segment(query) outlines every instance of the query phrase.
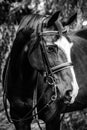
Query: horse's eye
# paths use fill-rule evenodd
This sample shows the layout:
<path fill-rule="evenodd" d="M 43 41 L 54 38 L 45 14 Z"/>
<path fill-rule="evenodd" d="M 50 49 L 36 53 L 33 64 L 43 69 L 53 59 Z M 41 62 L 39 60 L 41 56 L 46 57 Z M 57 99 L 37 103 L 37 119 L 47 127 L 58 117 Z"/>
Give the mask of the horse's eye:
<path fill-rule="evenodd" d="M 51 45 L 47 46 L 47 49 L 48 53 L 52 53 L 53 52 L 57 53 L 58 49 L 58 47 L 54 45 Z"/>
<path fill-rule="evenodd" d="M 54 52 L 54 48 L 49 46 L 47 48 L 48 52 Z"/>

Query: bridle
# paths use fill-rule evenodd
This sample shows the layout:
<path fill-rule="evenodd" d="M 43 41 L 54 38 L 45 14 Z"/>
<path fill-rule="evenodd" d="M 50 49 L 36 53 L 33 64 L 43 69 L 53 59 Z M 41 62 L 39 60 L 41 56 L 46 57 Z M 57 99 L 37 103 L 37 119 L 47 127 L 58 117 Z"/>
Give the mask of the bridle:
<path fill-rule="evenodd" d="M 42 56 L 43 62 L 45 67 L 44 78 L 46 79 L 46 83 L 49 84 L 49 85 L 54 87 L 54 93 L 51 98 L 47 103 L 47 104 L 44 105 L 43 108 L 41 108 L 37 113 L 36 112 L 34 116 L 42 112 L 44 109 L 52 103 L 56 101 L 57 99 L 58 101 L 58 96 L 57 92 L 58 90 L 54 74 L 63 70 L 72 66 L 72 63 L 70 62 L 63 63 L 60 65 L 54 66 L 56 67 L 51 67 L 50 64 L 47 54 L 46 48 L 45 47 L 46 41 L 44 40 L 43 39 L 44 36 L 49 35 L 47 36 L 52 35 L 59 35 L 58 31 L 46 31 L 39 33 L 39 37 L 41 42 L 40 45 Z M 44 91 L 40 98 L 38 102 L 34 105 L 30 112 L 27 113 L 23 118 L 18 120 L 12 119 L 13 120 L 17 122 L 22 121 L 24 121 L 32 118 L 33 116 L 29 116 L 37 107 L 41 98 L 44 94 Z M 7 113 L 6 111 L 7 118 L 9 119 L 9 122 L 13 123 L 10 118 L 8 114 Z M 5 77 L 6 79 L 5 78 L 6 82 L 5 80 L 6 83 L 4 84 L 7 84 L 7 77 Z M 4 97 L 4 101 L 6 102 L 6 97 Z M 6 96 L 6 93 L 3 94 Z M 9 68 L 9 63 L 8 66 Z"/>
<path fill-rule="evenodd" d="M 61 65 L 57 65 L 53 67 L 50 66 L 50 64 L 47 54 L 46 47 L 45 49 L 46 44 L 45 46 L 46 43 L 43 39 L 43 37 L 49 35 L 47 36 L 51 35 L 54 36 L 55 35 L 59 35 L 59 32 L 57 31 L 43 31 L 45 32 L 41 32 L 40 35 L 41 44 L 40 44 L 42 55 L 42 57 L 46 72 L 45 70 L 45 77 L 48 84 L 53 86 L 54 88 L 54 95 L 51 97 L 53 97 L 53 101 L 57 99 L 58 95 L 57 94 L 57 87 L 56 80 L 54 74 L 61 71 L 65 69 L 73 66 L 74 65 L 70 62 L 62 63 Z"/>
<path fill-rule="evenodd" d="M 36 115 L 36 120 L 38 120 L 38 114 L 42 111 L 47 107 L 49 106 L 57 100 L 61 99 L 58 97 L 58 90 L 56 80 L 54 74 L 70 67 L 72 67 L 72 63 L 70 62 L 63 63 L 60 65 L 54 66 L 56 67 L 51 67 L 48 57 L 46 49 L 46 42 L 43 38 L 43 37 L 49 35 L 47 36 L 51 35 L 55 36 L 53 35 L 59 35 L 58 31 L 43 31 L 45 32 L 41 32 L 39 35 L 39 38 L 41 42 L 40 41 L 40 46 L 41 50 L 43 63 L 45 68 L 44 77 L 46 81 L 47 84 L 51 86 L 52 86 L 54 93 L 51 97 L 49 101 L 48 100 L 47 104 L 42 107 L 42 109 L 40 109 L 38 113 L 37 108 L 38 103 L 39 105 L 39 102 L 37 103 L 37 88 L 35 88 L 34 93 L 33 103 L 34 101 L 35 103 L 33 107 L 35 108 L 34 111 L 35 113 L 33 115 L 34 118 Z M 60 122 L 61 122 L 64 116 L 64 114 L 63 114 L 59 121 Z M 64 106 L 62 110 L 65 110 L 67 105 Z M 42 97 L 44 94 L 43 92 Z"/>

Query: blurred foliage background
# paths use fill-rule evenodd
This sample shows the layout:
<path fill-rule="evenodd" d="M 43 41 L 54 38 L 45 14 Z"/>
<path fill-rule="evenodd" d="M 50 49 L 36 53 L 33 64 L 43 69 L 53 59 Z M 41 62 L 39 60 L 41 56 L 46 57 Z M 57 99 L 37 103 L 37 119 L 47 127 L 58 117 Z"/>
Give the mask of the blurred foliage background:
<path fill-rule="evenodd" d="M 87 26 L 87 0 L 0 0 L 0 130 L 14 130 L 14 126 L 11 124 L 9 124 L 5 115 L 4 108 L 3 109 L 2 94 L 3 94 L 1 80 L 2 80 L 1 75 L 5 62 L 8 56 L 12 46 L 16 33 L 18 26 L 23 16 L 30 14 L 31 12 L 34 13 L 38 13 L 43 15 L 47 14 L 48 16 L 49 14 L 51 15 L 58 10 L 61 10 L 60 18 L 58 19 L 62 20 L 66 20 L 72 15 L 76 12 L 77 12 L 77 18 L 73 24 L 69 26 L 66 27 L 67 31 L 69 31 L 69 32 L 78 30 L 82 28 L 86 28 Z M 65 114 L 64 118 L 61 124 L 61 130 L 87 130 L 87 109 L 86 109 L 82 111 L 73 112 Z"/>

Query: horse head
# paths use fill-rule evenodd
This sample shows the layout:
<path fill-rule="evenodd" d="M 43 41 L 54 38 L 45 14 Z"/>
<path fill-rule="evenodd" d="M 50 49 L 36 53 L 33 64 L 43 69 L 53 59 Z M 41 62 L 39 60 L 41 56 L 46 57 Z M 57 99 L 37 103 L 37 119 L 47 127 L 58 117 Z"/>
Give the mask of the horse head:
<path fill-rule="evenodd" d="M 57 22 L 60 11 L 58 11 L 51 17 L 46 17 L 41 19 L 39 24 L 37 27 L 37 39 L 34 35 L 33 39 L 35 41 L 36 39 L 36 43 L 33 46 L 31 50 L 28 54 L 29 60 L 30 63 L 32 67 L 39 71 L 40 73 L 44 78 L 43 78 L 46 84 L 47 82 L 48 86 L 52 86 L 51 87 L 53 86 L 55 93 L 54 95 L 56 99 L 64 99 L 62 100 L 66 103 L 73 103 L 78 93 L 78 86 L 75 75 L 74 70 L 71 59 L 70 52 L 72 47 L 72 43 L 71 42 L 67 37 L 63 35 L 63 31 L 61 29 L 62 34 L 60 36 L 60 30 L 58 30 Z M 66 24 L 71 23 L 71 22 L 73 18 L 70 18 Z M 61 28 L 60 26 L 59 28 Z"/>

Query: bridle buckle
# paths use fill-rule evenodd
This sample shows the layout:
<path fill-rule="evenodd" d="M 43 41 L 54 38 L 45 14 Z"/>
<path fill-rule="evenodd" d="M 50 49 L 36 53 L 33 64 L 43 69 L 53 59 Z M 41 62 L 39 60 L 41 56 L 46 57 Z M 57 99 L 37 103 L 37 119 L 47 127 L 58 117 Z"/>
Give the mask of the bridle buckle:
<path fill-rule="evenodd" d="M 49 85 L 53 86 L 55 82 L 54 79 L 54 77 L 49 75 L 48 77 L 47 75 L 46 81 Z"/>

